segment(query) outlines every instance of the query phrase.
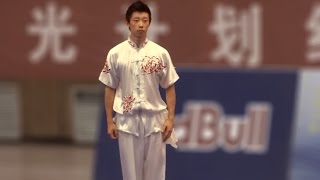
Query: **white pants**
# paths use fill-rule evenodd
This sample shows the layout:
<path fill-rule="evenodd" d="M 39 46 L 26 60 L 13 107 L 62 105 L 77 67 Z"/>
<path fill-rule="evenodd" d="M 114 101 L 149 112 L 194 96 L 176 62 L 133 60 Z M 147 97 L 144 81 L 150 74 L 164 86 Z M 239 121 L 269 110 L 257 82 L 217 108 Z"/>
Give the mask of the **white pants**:
<path fill-rule="evenodd" d="M 166 145 L 167 144 L 163 143 L 162 136 L 160 132 L 151 134 L 145 138 L 144 131 L 144 127 L 142 121 L 139 124 L 139 137 L 125 132 L 119 131 L 119 145 L 121 164 L 122 170 L 123 180 L 165 180 L 166 156 Z"/>

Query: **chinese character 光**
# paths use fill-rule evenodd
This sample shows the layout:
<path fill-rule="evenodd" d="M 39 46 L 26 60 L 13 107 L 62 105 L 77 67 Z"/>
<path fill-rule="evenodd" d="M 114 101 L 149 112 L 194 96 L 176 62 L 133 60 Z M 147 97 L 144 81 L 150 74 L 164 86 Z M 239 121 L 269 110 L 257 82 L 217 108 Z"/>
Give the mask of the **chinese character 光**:
<path fill-rule="evenodd" d="M 72 45 L 68 46 L 63 51 L 62 47 L 63 45 L 62 40 L 63 36 L 75 35 L 77 28 L 73 25 L 67 24 L 67 22 L 71 16 L 71 12 L 69 8 L 65 7 L 58 11 L 57 6 L 53 3 L 49 3 L 45 9 L 36 8 L 32 10 L 32 16 L 35 22 L 32 24 L 27 26 L 27 33 L 30 35 L 34 35 L 39 36 L 39 41 L 37 46 L 30 54 L 29 58 L 32 63 L 39 63 L 45 56 L 48 52 L 51 56 L 52 60 L 60 64 L 67 64 L 72 63 L 75 59 L 77 51 L 76 47 Z"/>

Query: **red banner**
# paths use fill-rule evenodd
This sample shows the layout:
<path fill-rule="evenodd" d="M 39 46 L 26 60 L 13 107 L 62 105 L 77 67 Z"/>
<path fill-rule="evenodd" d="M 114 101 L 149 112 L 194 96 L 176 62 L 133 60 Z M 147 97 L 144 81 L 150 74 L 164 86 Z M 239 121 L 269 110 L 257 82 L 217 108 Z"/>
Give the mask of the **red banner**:
<path fill-rule="evenodd" d="M 149 31 L 149 39 L 158 43 L 167 49 L 171 55 L 174 63 L 178 67 L 225 68 L 272 68 L 320 68 L 320 5 L 312 1 L 287 1 L 283 0 L 261 1 L 223 1 L 213 0 L 192 1 L 146 0 L 152 11 L 152 21 Z M 127 38 L 129 32 L 125 24 L 124 15 L 126 9 L 132 1 L 126 0 L 109 1 L 99 0 L 92 2 L 82 0 L 74 1 L 43 1 L 37 0 L 16 2 L 7 0 L 1 4 L 1 19 L 0 78 L 21 79 L 35 78 L 82 79 L 92 80 L 97 78 L 104 64 L 105 58 L 109 49 Z"/>

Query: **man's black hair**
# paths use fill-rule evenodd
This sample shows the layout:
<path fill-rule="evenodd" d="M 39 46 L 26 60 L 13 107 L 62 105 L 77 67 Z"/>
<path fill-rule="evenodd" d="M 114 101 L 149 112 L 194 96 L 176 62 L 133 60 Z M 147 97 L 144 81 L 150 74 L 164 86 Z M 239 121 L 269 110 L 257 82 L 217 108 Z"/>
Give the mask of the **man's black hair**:
<path fill-rule="evenodd" d="M 137 1 L 131 4 L 128 8 L 126 12 L 126 21 L 129 22 L 131 17 L 134 12 L 144 12 L 148 13 L 149 17 L 149 22 L 151 22 L 151 12 L 147 4 L 146 4 L 139 0 L 140 1 Z"/>

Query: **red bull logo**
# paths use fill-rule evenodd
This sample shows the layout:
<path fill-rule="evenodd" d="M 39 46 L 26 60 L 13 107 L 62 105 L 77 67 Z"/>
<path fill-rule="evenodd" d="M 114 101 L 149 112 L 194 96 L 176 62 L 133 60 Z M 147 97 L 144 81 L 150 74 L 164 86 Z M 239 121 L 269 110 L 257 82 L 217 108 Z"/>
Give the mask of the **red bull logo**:
<path fill-rule="evenodd" d="M 228 115 L 224 114 L 223 109 L 219 104 L 211 101 L 189 101 L 184 106 L 183 114 L 177 116 L 175 129 L 179 138 L 178 149 L 179 151 L 204 152 L 212 152 L 220 148 L 229 153 L 244 152 L 248 154 L 263 154 L 268 151 L 269 139 L 270 134 L 272 109 L 270 103 L 258 102 L 252 102 L 247 104 L 244 115 Z"/>

